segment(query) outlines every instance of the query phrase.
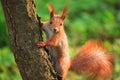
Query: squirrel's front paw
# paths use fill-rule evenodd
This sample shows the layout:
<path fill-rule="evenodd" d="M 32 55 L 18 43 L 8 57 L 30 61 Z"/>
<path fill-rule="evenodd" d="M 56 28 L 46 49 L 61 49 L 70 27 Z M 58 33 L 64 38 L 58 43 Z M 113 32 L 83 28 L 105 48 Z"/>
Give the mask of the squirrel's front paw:
<path fill-rule="evenodd" d="M 40 42 L 36 45 L 38 45 L 38 47 L 42 47 L 45 46 L 45 42 Z"/>

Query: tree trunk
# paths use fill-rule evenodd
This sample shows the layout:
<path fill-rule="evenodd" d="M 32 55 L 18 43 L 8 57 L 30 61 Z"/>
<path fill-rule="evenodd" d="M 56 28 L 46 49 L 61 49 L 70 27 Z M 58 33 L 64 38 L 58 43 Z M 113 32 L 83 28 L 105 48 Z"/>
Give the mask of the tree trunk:
<path fill-rule="evenodd" d="M 42 35 L 40 30 L 39 23 L 38 19 L 37 18 L 35 9 L 34 2 L 33 0 L 2 0 L 2 4 L 4 11 L 6 19 L 8 26 L 9 34 L 12 50 L 14 54 L 15 60 L 17 64 L 21 75 L 23 80 L 57 80 L 55 71 L 54 70 L 50 62 L 49 58 L 47 54 L 43 48 L 38 48 L 37 46 L 37 42 L 38 44 L 39 40 L 43 40 L 42 39 L 40 35 Z"/>

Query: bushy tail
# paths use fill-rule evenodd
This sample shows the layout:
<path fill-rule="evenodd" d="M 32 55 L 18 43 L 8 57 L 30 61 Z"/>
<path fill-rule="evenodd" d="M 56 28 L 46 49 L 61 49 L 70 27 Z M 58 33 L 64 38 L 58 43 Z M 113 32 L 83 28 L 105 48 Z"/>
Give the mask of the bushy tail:
<path fill-rule="evenodd" d="M 95 80 L 99 78 L 102 78 L 102 80 L 105 80 L 111 76 L 113 65 L 112 63 L 114 59 L 114 56 L 111 54 L 106 54 L 106 49 L 103 48 L 102 43 L 103 42 L 92 41 L 88 41 L 81 49 L 79 53 L 78 52 L 77 56 L 74 57 L 71 62 L 71 66 L 70 70 L 71 70 L 77 73 L 78 74 L 80 74 L 82 72 L 88 73 L 92 73 L 93 77 L 92 75 L 92 80 Z"/>

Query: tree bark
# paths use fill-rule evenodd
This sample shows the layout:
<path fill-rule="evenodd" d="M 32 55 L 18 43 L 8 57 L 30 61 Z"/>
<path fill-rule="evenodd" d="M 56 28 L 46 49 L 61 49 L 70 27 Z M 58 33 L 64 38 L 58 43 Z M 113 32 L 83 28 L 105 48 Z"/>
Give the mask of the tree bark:
<path fill-rule="evenodd" d="M 8 25 L 8 29 L 11 45 L 12 50 L 14 54 L 15 60 L 17 64 L 21 75 L 23 80 L 57 80 L 55 71 L 54 70 L 50 62 L 49 58 L 47 54 L 43 48 L 38 48 L 37 46 L 37 42 L 38 44 L 39 40 L 43 40 L 42 39 L 40 35 L 42 35 L 40 31 L 39 22 L 37 18 L 35 8 L 34 1 L 32 0 L 2 0 L 2 4 L 5 15 L 6 20 Z"/>

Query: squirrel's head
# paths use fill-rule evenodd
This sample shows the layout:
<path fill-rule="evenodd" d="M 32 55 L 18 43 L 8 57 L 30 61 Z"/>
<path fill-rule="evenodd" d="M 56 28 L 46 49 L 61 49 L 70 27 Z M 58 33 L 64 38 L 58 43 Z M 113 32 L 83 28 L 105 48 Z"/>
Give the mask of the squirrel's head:
<path fill-rule="evenodd" d="M 56 33 L 62 30 L 63 30 L 63 23 L 66 16 L 68 12 L 68 8 L 67 5 L 64 9 L 62 14 L 61 15 L 57 15 L 54 13 L 55 9 L 54 11 L 54 6 L 52 5 L 48 5 L 48 7 L 50 11 L 50 19 L 49 23 L 50 27 L 54 33 Z"/>

